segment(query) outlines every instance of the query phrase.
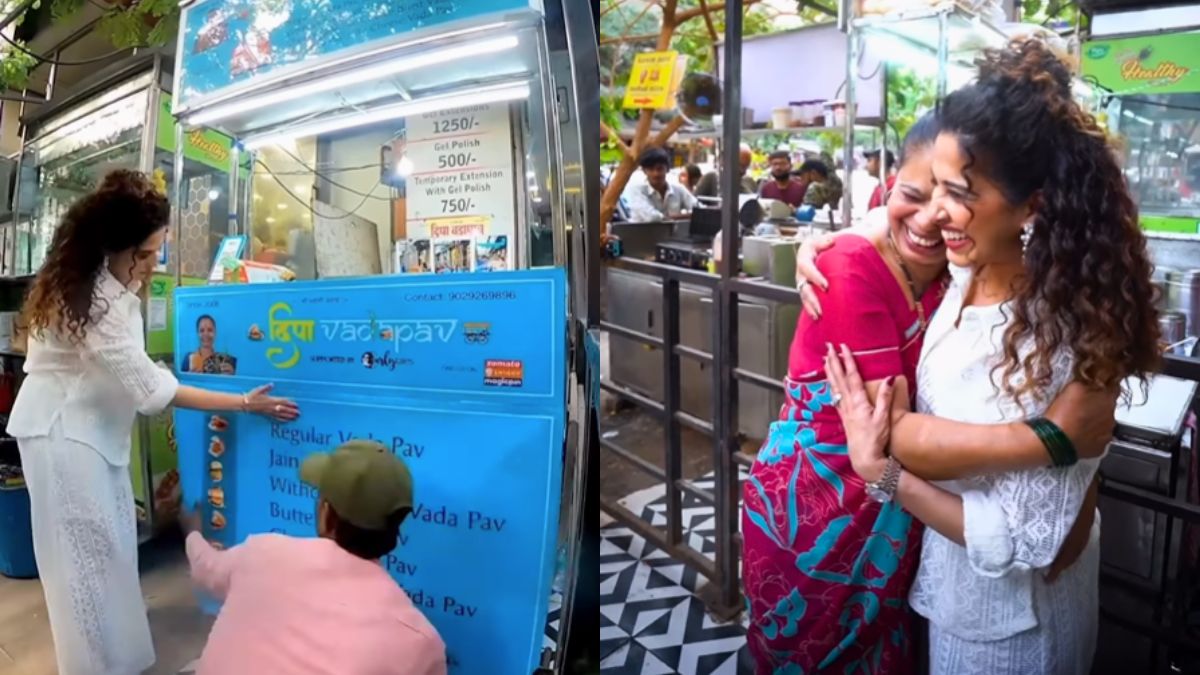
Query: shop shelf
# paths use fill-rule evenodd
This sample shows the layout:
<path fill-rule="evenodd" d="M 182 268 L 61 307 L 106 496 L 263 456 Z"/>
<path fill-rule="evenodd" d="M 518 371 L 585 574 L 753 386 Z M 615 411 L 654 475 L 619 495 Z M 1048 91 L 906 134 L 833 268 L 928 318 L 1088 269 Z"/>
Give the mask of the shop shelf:
<path fill-rule="evenodd" d="M 769 135 L 804 135 L 829 132 L 845 133 L 845 125 L 837 125 L 833 126 L 813 126 L 791 127 L 785 129 L 765 128 L 746 128 L 739 131 L 742 138 Z M 681 131 L 672 138 L 680 140 L 688 140 L 706 138 L 719 138 L 721 134 L 720 130 L 710 129 L 712 130 Z M 861 123 L 854 125 L 857 131 L 880 131 L 880 125 L 876 124 Z"/>
<path fill-rule="evenodd" d="M 947 54 L 950 60 L 968 66 L 981 49 L 1004 46 L 1008 40 L 1006 33 L 989 20 L 958 3 L 948 3 L 929 9 L 896 14 L 860 17 L 853 20 L 853 28 L 868 35 L 884 35 L 936 56 L 939 47 L 940 27 L 944 16 L 946 26 L 946 38 Z"/>

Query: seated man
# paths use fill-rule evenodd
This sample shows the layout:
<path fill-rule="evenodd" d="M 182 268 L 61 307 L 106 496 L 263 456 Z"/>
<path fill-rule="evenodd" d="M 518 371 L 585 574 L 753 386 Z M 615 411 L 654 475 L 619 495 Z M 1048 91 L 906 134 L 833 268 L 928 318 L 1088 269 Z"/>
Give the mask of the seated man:
<path fill-rule="evenodd" d="M 748 172 L 752 162 L 753 156 L 751 147 L 744 143 L 739 146 L 739 193 L 744 194 L 753 194 L 758 192 L 758 183 Z M 719 197 L 720 181 L 718 172 L 714 171 L 706 174 L 702 177 L 693 191 L 697 197 Z M 718 166 L 721 158 L 717 156 Z"/>
<path fill-rule="evenodd" d="M 265 674 L 286 675 L 337 673 L 341 675 L 446 675 L 445 648 L 439 635 L 379 561 L 396 547 L 400 524 L 413 510 L 412 480 L 406 465 L 384 446 L 372 441 L 350 441 L 329 453 L 307 457 L 300 469 L 300 479 L 318 489 L 317 539 L 270 534 L 252 536 L 244 543 L 225 551 L 217 550 L 200 535 L 195 513 L 185 518 L 186 546 L 193 580 L 205 591 L 224 602 L 198 666 L 197 675 Z"/>
<path fill-rule="evenodd" d="M 646 178 L 645 184 L 631 186 L 626 189 L 625 195 L 628 201 L 631 222 L 651 222 L 683 217 L 693 209 L 696 203 L 695 197 L 683 186 L 670 183 L 667 179 L 670 163 L 670 158 L 666 151 L 659 148 L 650 148 L 642 153 L 639 164 Z"/>
<path fill-rule="evenodd" d="M 771 180 L 764 181 L 759 193 L 762 198 L 782 201 L 790 205 L 794 209 L 802 204 L 806 190 L 806 185 L 792 176 L 792 162 L 790 153 L 784 149 L 770 153 L 768 159 L 771 171 Z"/>
<path fill-rule="evenodd" d="M 803 205 L 810 205 L 817 209 L 821 209 L 825 207 L 835 208 L 842 197 L 843 188 L 842 183 L 835 172 L 831 171 L 826 163 L 819 160 L 808 160 L 798 170 L 800 180 L 806 185 L 806 189 L 803 201 Z"/>

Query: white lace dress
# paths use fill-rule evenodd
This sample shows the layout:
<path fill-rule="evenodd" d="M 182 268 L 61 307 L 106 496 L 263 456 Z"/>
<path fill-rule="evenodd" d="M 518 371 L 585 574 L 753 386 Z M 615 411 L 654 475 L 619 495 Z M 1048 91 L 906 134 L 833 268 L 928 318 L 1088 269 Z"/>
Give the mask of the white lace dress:
<path fill-rule="evenodd" d="M 179 383 L 170 373 L 157 367 L 146 354 L 139 298 L 105 270 L 98 278 L 92 317 L 84 343 L 78 346 L 51 335 L 31 340 L 25 368 L 28 375 L 19 393 L 7 429 L 17 439 L 30 497 L 34 549 L 48 610 L 59 675 L 137 675 L 154 664 L 155 657 L 138 574 L 136 521 L 129 469 L 132 428 L 136 414 L 163 410 L 174 398 Z"/>
<path fill-rule="evenodd" d="M 932 675 L 1085 675 L 1090 672 L 1098 622 L 1099 520 L 1098 515 L 1086 552 L 1051 585 L 1043 579 L 1078 515 L 1100 459 L 1090 459 L 1067 468 L 1042 468 L 938 484 L 964 498 L 965 548 L 926 528 L 920 565 L 909 600 L 915 610 L 930 621 L 930 667 Z M 1041 414 L 1070 377 L 1073 357 L 1066 349 L 1056 355 L 1053 386 L 1027 401 L 1025 414 L 1011 399 L 1004 398 L 992 383 L 991 368 L 998 360 L 1007 319 L 1002 306 L 962 308 L 969 272 L 952 268 L 954 280 L 928 329 L 918 369 L 918 411 L 957 421 L 990 424 L 1016 420 Z"/>

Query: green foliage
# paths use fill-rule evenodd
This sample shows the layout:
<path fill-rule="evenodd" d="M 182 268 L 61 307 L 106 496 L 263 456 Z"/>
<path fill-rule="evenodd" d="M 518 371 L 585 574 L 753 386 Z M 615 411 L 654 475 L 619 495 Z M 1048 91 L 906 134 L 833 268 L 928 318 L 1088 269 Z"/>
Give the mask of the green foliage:
<path fill-rule="evenodd" d="M 106 10 L 96 27 L 117 49 L 165 45 L 176 36 L 179 19 L 179 0 L 140 0 L 127 7 L 115 6 Z M 20 90 L 26 86 L 30 71 L 38 65 L 38 59 L 15 48 L 0 49 L 0 88 Z M 69 21 L 88 4 L 88 0 L 51 0 L 50 11 L 53 22 Z M 30 12 L 41 7 L 40 1 L 33 4 L 29 10 L 19 18 L 18 22 L 23 22 Z"/>
<path fill-rule="evenodd" d="M 30 71 L 38 64 L 35 58 L 10 46 L 0 52 L 0 88 L 16 90 L 24 89 L 28 82 Z"/>
<path fill-rule="evenodd" d="M 676 31 L 671 43 L 671 48 L 689 57 L 688 71 L 716 73 L 714 60 L 716 52 L 714 43 L 703 18 L 697 18 L 682 24 Z M 752 7 L 744 13 L 742 36 L 748 37 L 770 33 L 775 30 L 771 15 L 757 7 Z M 725 28 L 724 12 L 712 13 L 712 21 L 719 39 L 723 39 Z M 680 3 L 680 10 L 686 10 L 699 5 L 695 0 L 685 0 Z"/>
<path fill-rule="evenodd" d="M 108 38 L 115 47 L 120 49 L 127 48 L 165 45 L 175 36 L 179 18 L 179 0 L 141 0 L 125 9 L 111 9 L 106 12 L 97 27 L 100 32 Z M 70 2 L 75 0 L 54 0 L 58 2 Z"/>
<path fill-rule="evenodd" d="M 1021 0 L 1022 22 L 1046 25 L 1053 21 L 1060 20 L 1073 27 L 1080 15 L 1078 3 L 1071 0 Z"/>
<path fill-rule="evenodd" d="M 889 128 L 895 138 L 888 144 L 895 148 L 915 122 L 926 112 L 934 108 L 936 101 L 936 81 L 930 77 L 922 77 L 911 69 L 889 65 L 887 87 L 887 104 Z"/>

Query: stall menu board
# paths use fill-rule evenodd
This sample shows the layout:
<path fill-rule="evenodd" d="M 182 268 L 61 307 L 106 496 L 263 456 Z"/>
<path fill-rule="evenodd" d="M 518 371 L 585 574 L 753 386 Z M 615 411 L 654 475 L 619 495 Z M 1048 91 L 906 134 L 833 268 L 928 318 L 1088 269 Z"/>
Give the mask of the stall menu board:
<path fill-rule="evenodd" d="M 459 23 L 512 11 L 540 7 L 535 0 L 336 0 L 203 0 L 187 7 L 181 19 L 180 54 L 183 63 L 179 77 L 179 105 L 188 107 L 227 87 L 286 69 L 294 73 L 309 69 L 326 57 L 371 43 L 433 32 Z"/>
<path fill-rule="evenodd" d="M 208 316 L 221 337 L 213 360 L 232 365 L 233 375 L 181 374 L 184 383 L 235 392 L 273 381 L 277 394 L 295 399 L 303 409 L 300 421 L 286 425 L 247 415 L 216 415 L 179 410 L 175 417 L 184 499 L 201 503 L 205 537 L 228 548 L 259 532 L 315 535 L 316 491 L 299 480 L 299 465 L 310 453 L 326 451 L 351 438 L 375 438 L 405 460 L 414 477 L 416 509 L 402 527 L 398 548 L 382 562 L 446 641 L 450 672 L 528 675 L 538 664 L 546 622 L 557 538 L 565 415 L 565 274 L 557 269 L 446 277 L 415 275 L 352 280 L 187 288 L 177 290 L 176 370 L 199 348 L 195 327 Z"/>
<path fill-rule="evenodd" d="M 1093 78 L 1116 95 L 1184 93 L 1200 93 L 1200 31 L 1110 40 L 1099 40 L 1085 43 L 1083 50 L 1082 69 L 1084 76 Z"/>
<path fill-rule="evenodd" d="M 490 104 L 424 114 L 406 119 L 405 155 L 412 164 L 412 172 L 407 179 L 406 220 L 407 246 L 428 252 L 431 260 L 398 264 L 397 271 L 420 269 L 438 272 L 503 270 L 511 267 L 510 242 L 514 241 L 516 183 L 514 179 L 512 125 L 507 104 Z"/>

